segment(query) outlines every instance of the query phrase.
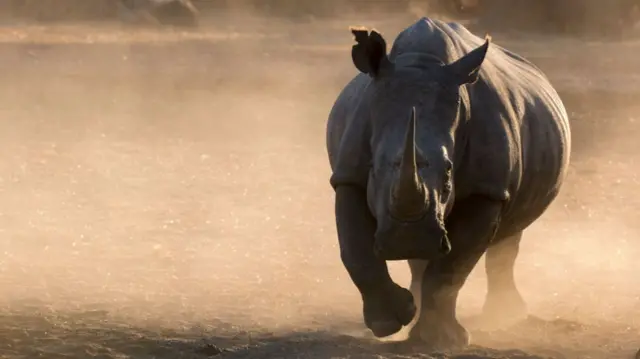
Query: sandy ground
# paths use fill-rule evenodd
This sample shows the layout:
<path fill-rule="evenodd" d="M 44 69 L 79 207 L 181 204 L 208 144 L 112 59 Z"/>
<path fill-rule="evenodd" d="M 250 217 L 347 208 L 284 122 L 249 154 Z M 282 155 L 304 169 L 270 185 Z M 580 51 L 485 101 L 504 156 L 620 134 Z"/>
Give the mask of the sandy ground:
<path fill-rule="evenodd" d="M 579 358 L 632 359 L 640 347 L 640 244 L 638 218 L 640 206 L 638 158 L 640 134 L 640 40 L 612 43 L 493 34 L 495 41 L 529 57 L 547 72 L 561 93 L 573 121 L 575 156 L 563 194 L 545 216 L 527 231 L 517 269 L 518 284 L 530 307 L 531 318 L 513 327 L 491 332 L 472 327 L 474 345 L 463 353 L 427 353 L 373 340 L 362 327 L 360 298 L 341 265 L 338 254 L 324 140 L 325 118 L 340 89 L 355 72 L 350 59 L 348 25 L 374 25 L 390 38 L 415 18 L 389 19 L 353 17 L 324 23 L 286 24 L 260 19 L 228 19 L 194 32 L 131 30 L 101 26 L 0 26 L 0 64 L 2 69 L 0 122 L 0 288 L 0 358 L 387 358 Z M 482 262 L 464 288 L 459 308 L 463 321 L 479 312 L 485 292 Z M 392 263 L 393 277 L 408 285 L 408 271 L 404 263 Z"/>

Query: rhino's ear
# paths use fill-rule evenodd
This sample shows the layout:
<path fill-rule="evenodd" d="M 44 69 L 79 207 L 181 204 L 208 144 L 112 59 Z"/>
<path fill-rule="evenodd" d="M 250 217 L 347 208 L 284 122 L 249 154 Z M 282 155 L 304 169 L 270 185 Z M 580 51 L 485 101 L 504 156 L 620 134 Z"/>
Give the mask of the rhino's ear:
<path fill-rule="evenodd" d="M 458 86 L 475 83 L 478 80 L 480 68 L 484 60 L 491 41 L 491 37 L 487 35 L 485 38 L 485 43 L 461 58 L 445 67 L 447 77 L 451 83 Z"/>
<path fill-rule="evenodd" d="M 386 42 L 381 34 L 374 30 L 370 32 L 364 28 L 350 28 L 351 31 L 355 37 L 356 43 L 352 48 L 352 59 L 355 66 L 358 70 L 375 78 L 391 67 L 391 63 L 387 56 Z"/>

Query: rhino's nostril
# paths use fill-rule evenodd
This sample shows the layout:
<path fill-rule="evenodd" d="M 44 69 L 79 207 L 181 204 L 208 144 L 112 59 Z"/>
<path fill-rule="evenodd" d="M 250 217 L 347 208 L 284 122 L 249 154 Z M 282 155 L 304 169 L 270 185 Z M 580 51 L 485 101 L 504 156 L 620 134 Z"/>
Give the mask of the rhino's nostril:
<path fill-rule="evenodd" d="M 441 238 L 440 244 L 440 248 L 439 249 L 441 253 L 446 255 L 447 254 L 451 252 L 451 245 L 446 235 Z"/>
<path fill-rule="evenodd" d="M 374 254 L 379 257 L 382 253 L 382 247 L 379 241 L 375 241 L 373 251 L 374 249 Z"/>

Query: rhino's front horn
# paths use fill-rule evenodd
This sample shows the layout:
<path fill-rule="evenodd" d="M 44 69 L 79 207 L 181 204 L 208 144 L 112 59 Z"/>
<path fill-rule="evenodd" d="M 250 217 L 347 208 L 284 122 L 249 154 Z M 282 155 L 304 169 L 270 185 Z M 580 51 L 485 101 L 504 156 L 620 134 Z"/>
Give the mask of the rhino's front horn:
<path fill-rule="evenodd" d="M 415 141 L 416 121 L 415 107 L 413 107 L 404 143 L 402 157 L 398 177 L 392 188 L 391 209 L 393 215 L 400 220 L 415 220 L 420 218 L 425 212 L 427 199 L 426 192 L 419 175 L 416 160 L 416 145 Z"/>

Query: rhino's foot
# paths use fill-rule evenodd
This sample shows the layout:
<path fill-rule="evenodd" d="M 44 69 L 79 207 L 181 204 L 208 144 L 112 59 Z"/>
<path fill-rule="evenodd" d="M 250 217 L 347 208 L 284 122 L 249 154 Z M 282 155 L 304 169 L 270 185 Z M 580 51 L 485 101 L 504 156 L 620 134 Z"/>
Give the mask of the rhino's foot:
<path fill-rule="evenodd" d="M 400 331 L 402 327 L 409 324 L 415 315 L 416 309 L 412 295 L 408 290 L 393 283 L 391 287 L 386 288 L 374 294 L 363 295 L 363 313 L 366 326 L 371 330 L 376 337 L 386 337 L 394 334 Z"/>
<path fill-rule="evenodd" d="M 469 345 L 470 341 L 470 333 L 454 318 L 443 318 L 439 316 L 436 310 L 430 310 L 425 313 L 421 313 L 420 318 L 410 332 L 408 340 L 410 344 L 426 347 L 430 350 L 439 351 L 460 349 Z"/>
<path fill-rule="evenodd" d="M 489 293 L 486 298 L 482 313 L 479 319 L 479 326 L 487 330 L 492 330 L 507 327 L 520 321 L 526 319 L 528 313 L 526 304 L 522 297 L 517 290 L 511 290 L 497 293 Z"/>

